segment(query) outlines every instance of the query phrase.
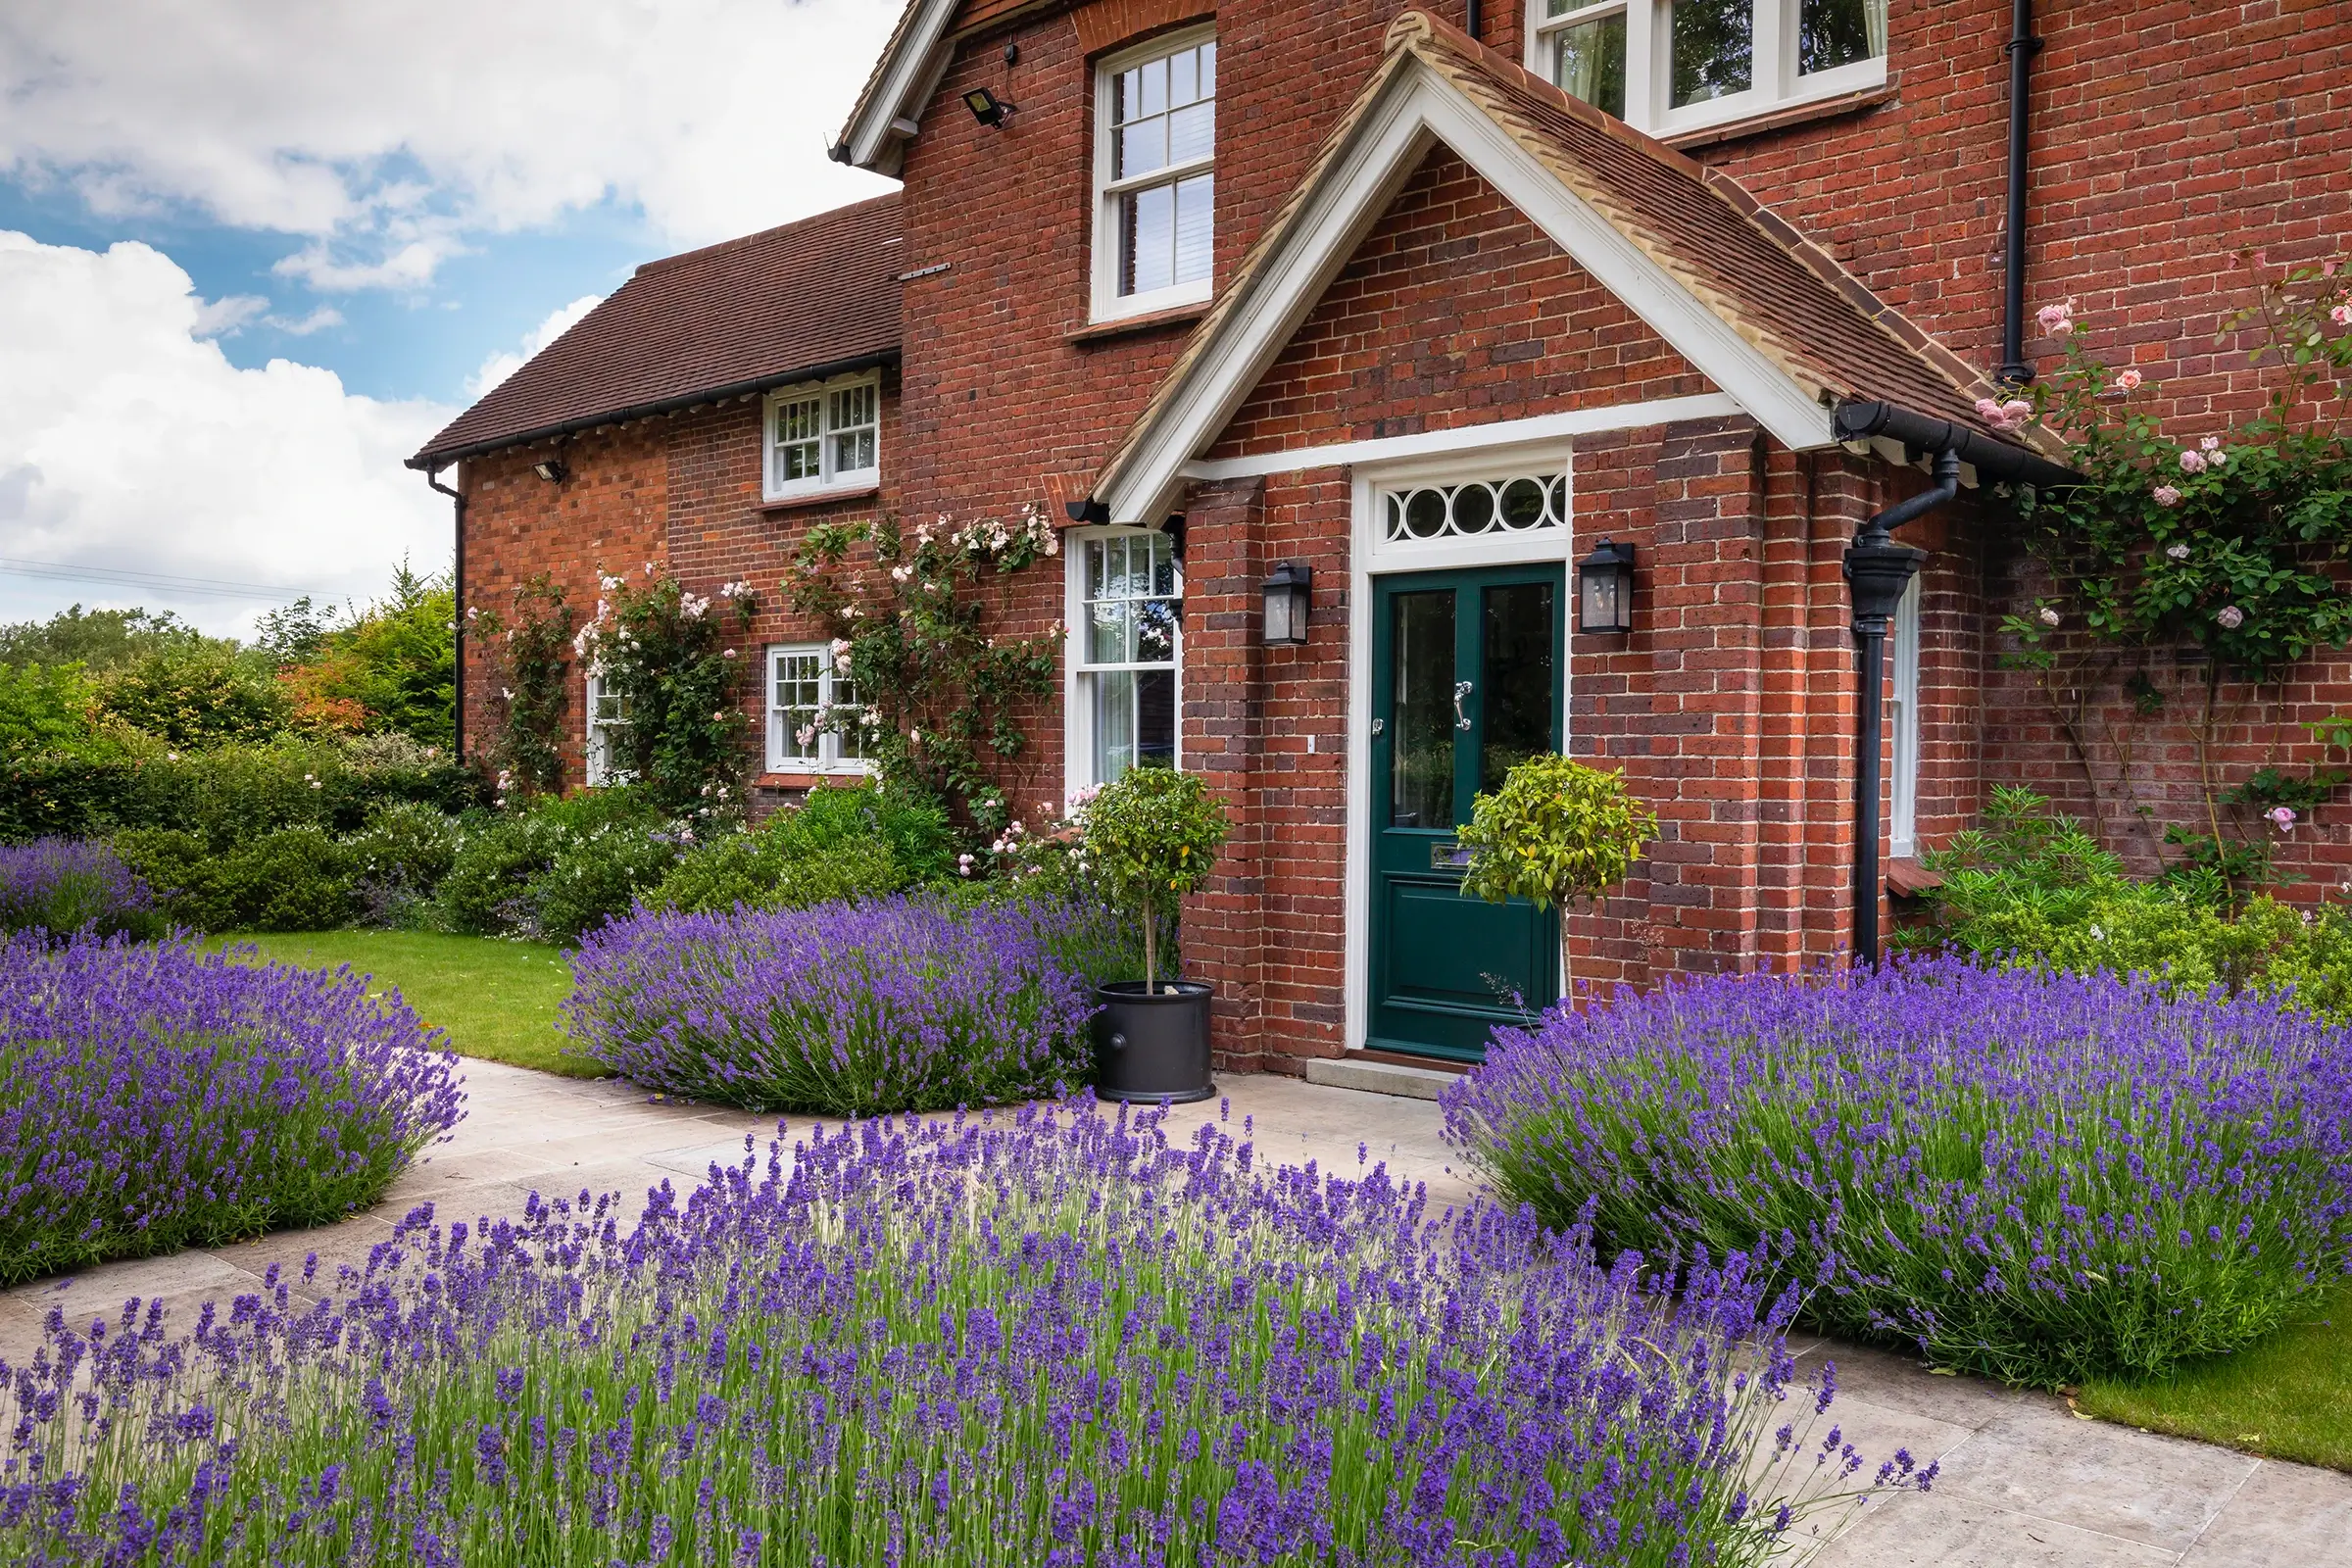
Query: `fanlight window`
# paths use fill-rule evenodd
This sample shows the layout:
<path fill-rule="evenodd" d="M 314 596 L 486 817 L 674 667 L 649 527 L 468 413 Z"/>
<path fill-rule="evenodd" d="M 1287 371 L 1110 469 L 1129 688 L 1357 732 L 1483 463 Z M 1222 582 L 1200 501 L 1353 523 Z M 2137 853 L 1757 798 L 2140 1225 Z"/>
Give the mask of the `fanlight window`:
<path fill-rule="evenodd" d="M 1445 484 L 1431 484 L 1389 490 L 1382 497 L 1383 539 L 1387 544 L 1409 544 L 1450 539 L 1488 537 L 1566 526 L 1569 512 L 1566 477 L 1561 472 Z"/>

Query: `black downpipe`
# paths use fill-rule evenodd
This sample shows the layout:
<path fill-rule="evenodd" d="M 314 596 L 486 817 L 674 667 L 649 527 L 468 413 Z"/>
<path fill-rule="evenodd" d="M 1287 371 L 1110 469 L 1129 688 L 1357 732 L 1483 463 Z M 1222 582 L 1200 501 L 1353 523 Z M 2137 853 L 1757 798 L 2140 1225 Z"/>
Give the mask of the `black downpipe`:
<path fill-rule="evenodd" d="M 2002 361 L 1995 374 L 2003 382 L 2020 386 L 2034 379 L 2035 369 L 2024 357 L 2025 289 L 2031 61 L 2043 48 L 2043 40 L 2033 33 L 2032 0 L 2013 0 L 2013 37 L 2003 46 L 2010 63 L 2009 112 L 2003 290 Z"/>
<path fill-rule="evenodd" d="M 440 483 L 437 469 L 426 469 L 426 478 L 431 488 L 453 499 L 455 542 L 453 567 L 453 621 L 455 667 L 453 702 L 453 746 L 456 760 L 462 766 L 466 759 L 465 741 L 466 723 L 465 708 L 466 653 L 465 579 L 466 501 L 462 491 Z"/>
<path fill-rule="evenodd" d="M 1482 31 L 1483 13 L 1481 0 L 1466 0 L 1465 33 L 1474 41 L 1479 39 Z"/>
<path fill-rule="evenodd" d="M 1843 555 L 1851 602 L 1851 629 L 1857 645 L 1860 683 L 1853 879 L 1852 955 L 1854 963 L 1875 968 L 1881 958 L 1879 926 L 1884 650 L 1887 630 L 1908 586 L 1926 560 L 1926 552 L 1893 540 L 1892 531 L 1951 501 L 1958 493 L 1961 459 L 1957 447 L 1947 447 L 1933 454 L 1934 486 L 1868 518 Z"/>

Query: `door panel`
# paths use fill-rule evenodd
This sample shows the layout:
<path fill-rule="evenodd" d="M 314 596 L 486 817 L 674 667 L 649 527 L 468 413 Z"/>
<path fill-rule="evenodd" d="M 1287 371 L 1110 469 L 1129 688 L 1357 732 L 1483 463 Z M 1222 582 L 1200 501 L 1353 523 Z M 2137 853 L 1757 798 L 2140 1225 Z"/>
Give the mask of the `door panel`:
<path fill-rule="evenodd" d="M 1373 885 L 1370 906 L 1370 1045 L 1476 1060 L 1495 1024 L 1515 1022 L 1557 996 L 1556 927 L 1551 915 L 1520 901 L 1495 906 L 1460 895 L 1461 854 L 1454 830 L 1469 819 L 1475 794 L 1497 787 L 1511 764 L 1561 745 L 1562 567 L 1546 564 L 1375 579 L 1372 740 Z"/>

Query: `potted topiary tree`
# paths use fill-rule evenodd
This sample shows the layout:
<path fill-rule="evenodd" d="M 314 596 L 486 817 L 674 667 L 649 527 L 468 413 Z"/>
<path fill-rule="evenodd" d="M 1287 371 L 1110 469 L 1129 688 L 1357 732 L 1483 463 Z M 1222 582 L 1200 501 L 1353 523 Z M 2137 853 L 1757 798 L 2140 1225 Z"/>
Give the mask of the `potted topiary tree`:
<path fill-rule="evenodd" d="M 1544 908 L 1559 908 L 1559 951 L 1562 992 L 1568 992 L 1571 969 L 1567 910 L 1574 899 L 1600 897 L 1620 882 L 1658 831 L 1657 815 L 1626 789 L 1622 770 L 1597 770 L 1553 753 L 1529 758 L 1509 770 L 1499 791 L 1475 797 L 1472 821 L 1457 831 L 1458 842 L 1471 852 L 1461 891 L 1497 904 L 1517 895 Z"/>
<path fill-rule="evenodd" d="M 1224 809 L 1198 777 L 1163 766 L 1139 766 L 1128 771 L 1082 806 L 1080 851 L 1087 874 L 1113 907 L 1139 922 L 1145 955 L 1146 978 L 1098 986 L 1094 1028 L 1098 1096 L 1118 1102 L 1198 1101 L 1214 1093 L 1209 1074 L 1210 985 L 1160 975 L 1160 930 L 1175 935 L 1183 898 L 1201 887 L 1230 832 Z"/>

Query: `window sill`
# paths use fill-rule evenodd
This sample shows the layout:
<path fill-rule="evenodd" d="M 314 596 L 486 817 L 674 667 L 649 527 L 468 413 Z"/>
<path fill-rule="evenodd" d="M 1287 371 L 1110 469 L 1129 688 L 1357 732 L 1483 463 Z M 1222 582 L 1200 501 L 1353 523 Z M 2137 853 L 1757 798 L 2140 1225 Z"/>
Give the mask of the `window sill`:
<path fill-rule="evenodd" d="M 1179 325 L 1191 325 L 1207 314 L 1212 301 L 1203 299 L 1183 305 L 1123 318 L 1118 318 L 1093 322 L 1064 334 L 1064 341 L 1077 346 L 1085 346 L 1125 336 Z"/>
<path fill-rule="evenodd" d="M 1886 82 L 1820 99 L 1782 106 L 1722 123 L 1703 126 L 1658 138 L 1668 146 L 1686 152 L 1853 114 L 1865 113 L 1896 98 L 1900 82 L 1891 75 Z"/>
<path fill-rule="evenodd" d="M 863 782 L 872 776 L 869 768 L 845 768 L 799 771 L 766 771 L 754 776 L 751 782 L 756 787 L 773 789 L 808 789 L 844 781 Z"/>
<path fill-rule="evenodd" d="M 762 514 L 777 514 L 806 508 L 869 498 L 879 495 L 880 485 L 875 483 L 829 488 L 824 490 L 764 498 L 757 507 Z"/>

